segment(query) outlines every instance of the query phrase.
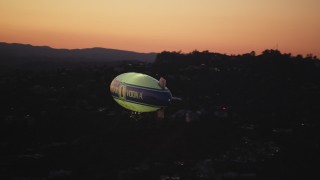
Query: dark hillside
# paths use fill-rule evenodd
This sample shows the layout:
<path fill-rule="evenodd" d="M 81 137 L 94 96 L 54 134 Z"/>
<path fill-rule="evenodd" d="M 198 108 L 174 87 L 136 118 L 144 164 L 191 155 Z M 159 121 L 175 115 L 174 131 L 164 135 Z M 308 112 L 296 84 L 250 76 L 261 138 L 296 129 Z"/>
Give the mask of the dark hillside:
<path fill-rule="evenodd" d="M 315 57 L 292 56 L 276 50 L 266 50 L 260 56 L 252 52 L 247 54 L 232 56 L 205 51 L 201 52 L 196 51 L 185 54 L 178 52 L 162 52 L 156 56 L 155 62 L 149 63 L 138 61 L 121 61 L 116 64 L 94 61 L 74 63 L 70 62 L 47 66 L 43 68 L 34 68 L 38 63 L 26 63 L 18 68 L 8 68 L 0 64 L 0 179 L 179 179 L 310 179 L 310 177 L 319 177 L 316 164 L 320 161 L 319 153 L 320 149 L 319 119 L 320 115 L 320 61 Z M 174 103 L 166 109 L 164 120 L 156 119 L 156 113 L 145 113 L 139 120 L 130 117 L 130 112 L 119 106 L 110 96 L 109 85 L 113 78 L 124 72 L 139 72 L 147 74 L 158 79 L 162 76 L 166 78 L 168 87 L 174 96 L 181 97 L 183 101 Z M 1 51 L 0 61 L 7 59 Z M 50 52 L 50 48 L 38 47 Z"/>

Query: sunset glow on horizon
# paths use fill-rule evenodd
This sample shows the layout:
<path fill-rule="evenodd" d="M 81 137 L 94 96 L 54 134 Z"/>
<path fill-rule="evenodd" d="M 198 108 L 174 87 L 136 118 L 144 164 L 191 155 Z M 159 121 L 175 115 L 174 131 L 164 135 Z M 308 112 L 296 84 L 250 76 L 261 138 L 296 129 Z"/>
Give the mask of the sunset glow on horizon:
<path fill-rule="evenodd" d="M 69 49 L 99 47 L 127 50 L 141 52 L 151 52 L 176 51 L 189 52 L 196 49 L 229 54 L 241 54 L 256 51 L 259 55 L 263 50 L 279 48 L 280 52 L 305 55 L 310 54 L 320 56 L 320 1 L 316 0 L 231 0 L 164 0 L 160 1 L 138 0 L 133 1 L 129 0 L 57 0 L 53 1 L 45 0 L 30 0 L 26 1 L 16 0 L 1 0 L 0 5 L 0 42 L 20 43 L 49 46 L 55 48 L 65 48 Z"/>

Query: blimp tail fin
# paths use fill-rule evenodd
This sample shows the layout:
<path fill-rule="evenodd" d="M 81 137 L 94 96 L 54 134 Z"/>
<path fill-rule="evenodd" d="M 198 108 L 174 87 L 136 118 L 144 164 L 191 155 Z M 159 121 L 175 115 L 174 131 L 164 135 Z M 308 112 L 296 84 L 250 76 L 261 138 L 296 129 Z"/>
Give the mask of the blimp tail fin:
<path fill-rule="evenodd" d="M 163 89 L 167 88 L 166 87 L 166 80 L 162 77 L 160 77 L 159 82 L 160 87 Z M 164 116 L 165 112 L 164 114 L 164 109 L 161 109 L 157 111 L 157 118 L 160 119 L 164 119 L 165 115 Z"/>
<path fill-rule="evenodd" d="M 172 100 L 177 101 L 182 101 L 182 98 L 178 97 L 172 97 Z"/>
<path fill-rule="evenodd" d="M 165 89 L 166 85 L 166 81 L 162 76 L 159 80 L 159 84 L 161 88 Z"/>

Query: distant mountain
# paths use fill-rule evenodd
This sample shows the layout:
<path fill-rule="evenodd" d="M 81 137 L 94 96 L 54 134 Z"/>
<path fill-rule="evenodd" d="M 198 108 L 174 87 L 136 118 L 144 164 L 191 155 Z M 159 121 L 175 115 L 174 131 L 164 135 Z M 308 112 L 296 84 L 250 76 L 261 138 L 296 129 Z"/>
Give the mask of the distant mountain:
<path fill-rule="evenodd" d="M 141 53 L 129 51 L 112 49 L 102 48 L 97 47 L 93 48 L 79 49 L 56 49 L 46 46 L 34 46 L 27 44 L 8 43 L 0 42 L 0 59 L 6 58 L 23 59 L 28 59 L 33 58 L 46 60 L 44 59 L 57 59 L 61 60 L 84 61 L 82 60 L 91 61 L 112 61 L 131 60 L 135 60 L 147 62 L 153 62 L 156 57 L 156 53 Z"/>

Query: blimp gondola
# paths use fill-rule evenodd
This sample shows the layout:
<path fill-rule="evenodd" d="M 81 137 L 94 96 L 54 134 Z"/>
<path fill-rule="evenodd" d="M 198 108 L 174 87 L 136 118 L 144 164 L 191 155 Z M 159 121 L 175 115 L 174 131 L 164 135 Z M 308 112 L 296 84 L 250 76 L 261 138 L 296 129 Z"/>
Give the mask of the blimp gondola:
<path fill-rule="evenodd" d="M 160 80 L 156 80 L 156 79 L 148 75 L 140 73 L 132 72 L 127 72 L 129 73 L 124 73 L 117 76 L 113 79 L 110 85 L 110 91 L 113 98 L 118 104 L 127 109 L 133 112 L 143 113 L 146 112 L 151 112 L 161 110 L 170 105 L 172 99 L 172 95 L 170 91 L 166 86 L 166 81 L 164 78 L 160 78 Z"/>

